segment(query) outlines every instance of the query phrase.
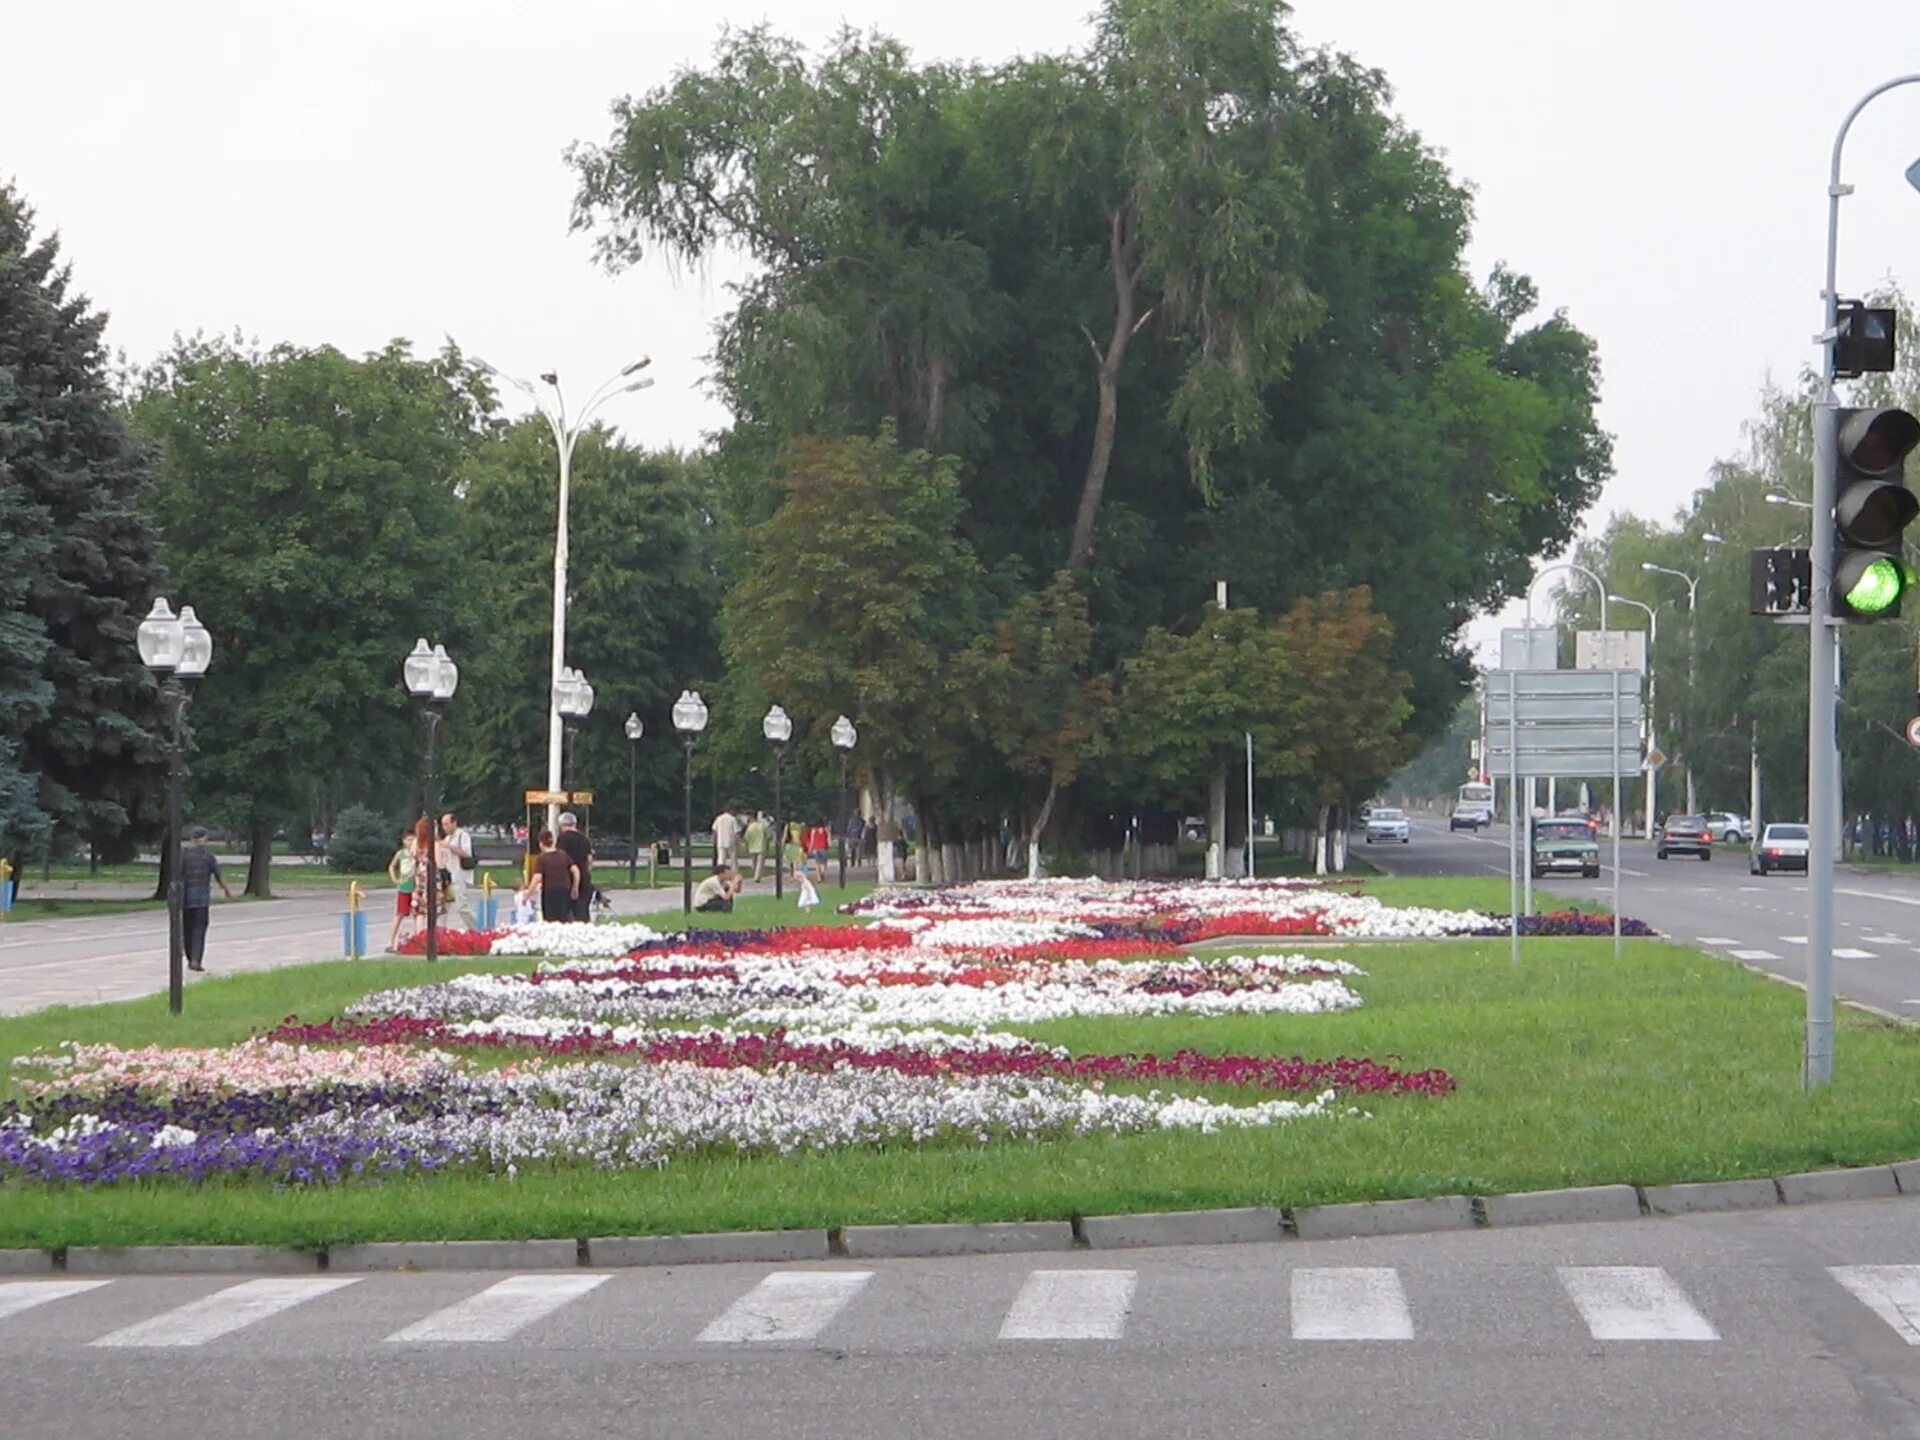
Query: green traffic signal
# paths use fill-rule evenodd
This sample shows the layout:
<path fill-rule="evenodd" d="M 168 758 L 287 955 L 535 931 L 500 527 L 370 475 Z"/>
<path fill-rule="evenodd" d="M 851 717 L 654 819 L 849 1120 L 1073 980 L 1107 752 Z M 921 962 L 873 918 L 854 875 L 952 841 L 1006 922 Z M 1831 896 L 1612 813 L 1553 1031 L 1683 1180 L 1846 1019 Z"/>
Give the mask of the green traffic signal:
<path fill-rule="evenodd" d="M 1878 616 L 1896 607 L 1914 580 L 1913 571 L 1902 561 L 1885 555 L 1874 558 L 1859 569 L 1859 573 L 1843 588 L 1841 593 L 1847 606 L 1856 613 L 1865 616 Z"/>

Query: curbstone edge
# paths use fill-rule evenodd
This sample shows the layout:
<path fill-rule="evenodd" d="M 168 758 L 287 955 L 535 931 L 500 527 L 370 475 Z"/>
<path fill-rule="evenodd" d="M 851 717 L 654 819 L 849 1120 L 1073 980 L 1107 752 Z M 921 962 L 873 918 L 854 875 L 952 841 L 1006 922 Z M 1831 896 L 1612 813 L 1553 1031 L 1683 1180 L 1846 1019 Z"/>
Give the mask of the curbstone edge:
<path fill-rule="evenodd" d="M 840 1232 L 842 1253 L 851 1258 L 890 1258 L 1067 1250 L 1073 1247 L 1073 1226 L 1065 1221 L 970 1224 L 915 1224 L 843 1227 Z"/>
<path fill-rule="evenodd" d="M 1482 1204 L 1489 1226 L 1501 1226 L 1612 1221 L 1640 1218 L 1641 1212 L 1639 1194 L 1631 1185 L 1618 1184 L 1503 1194 L 1485 1197 Z"/>
<path fill-rule="evenodd" d="M 1650 1214 L 1658 1215 L 1676 1215 L 1768 1207 L 1782 1203 L 1778 1183 L 1771 1176 L 1722 1182 L 1691 1182 L 1642 1187 Z"/>
<path fill-rule="evenodd" d="M 1085 1217 L 1080 1223 L 1081 1234 L 1093 1249 L 1151 1246 L 1192 1245 L 1278 1241 L 1289 1238 L 1283 1229 L 1281 1212 L 1268 1206 L 1231 1209 Z"/>
<path fill-rule="evenodd" d="M 54 1256 L 51 1251 L 30 1249 L 0 1249 L 0 1275 L 18 1275 L 51 1273 L 54 1269 Z"/>
<path fill-rule="evenodd" d="M 1468 1196 L 1456 1195 L 1404 1200 L 1340 1204 L 1298 1208 L 1293 1211 L 1294 1230 L 1301 1239 L 1339 1238 L 1475 1228 L 1472 1200 Z"/>
<path fill-rule="evenodd" d="M 1897 1185 L 1903 1194 L 1920 1193 L 1920 1160 L 1911 1160 L 1896 1163 L 1891 1166 Z"/>
<path fill-rule="evenodd" d="M 1886 1198 L 1898 1195 L 1900 1189 L 1890 1165 L 1810 1172 L 1779 1177 L 1780 1192 L 1784 1202 L 1790 1204 L 1826 1201 Z"/>
<path fill-rule="evenodd" d="M 577 1268 L 579 1261 L 579 1242 L 571 1238 L 566 1240 L 399 1242 L 336 1245 L 328 1250 L 328 1269 L 336 1271 L 483 1269 L 539 1270 Z"/>
<path fill-rule="evenodd" d="M 735 1262 L 772 1262 L 828 1259 L 830 1254 L 827 1230 L 795 1230 L 628 1237 L 592 1237 L 586 1241 L 588 1265 L 615 1267 L 653 1266 Z"/>
<path fill-rule="evenodd" d="M 320 1253 L 288 1247 L 231 1245 L 122 1246 L 77 1246 L 68 1248 L 66 1268 L 70 1274 L 141 1274 L 228 1273 L 277 1274 L 315 1273 L 320 1269 Z"/>

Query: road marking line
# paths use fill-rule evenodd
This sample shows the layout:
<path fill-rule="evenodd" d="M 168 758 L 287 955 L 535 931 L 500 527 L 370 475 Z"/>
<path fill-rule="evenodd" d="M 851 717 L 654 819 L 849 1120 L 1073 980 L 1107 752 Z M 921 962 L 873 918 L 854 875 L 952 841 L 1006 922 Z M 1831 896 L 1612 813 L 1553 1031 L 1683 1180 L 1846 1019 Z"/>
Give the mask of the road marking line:
<path fill-rule="evenodd" d="M 198 1346 L 246 1327 L 299 1304 L 357 1282 L 359 1277 L 329 1278 L 261 1279 L 234 1285 L 140 1323 L 113 1332 L 92 1342 L 95 1347 L 157 1347 Z"/>
<path fill-rule="evenodd" d="M 819 1272 L 783 1272 L 769 1275 L 707 1326 L 697 1338 L 704 1342 L 760 1342 L 812 1339 L 852 1301 L 873 1277 L 871 1271 L 823 1271 Z"/>
<path fill-rule="evenodd" d="M 1873 1266 L 1829 1267 L 1829 1273 L 1844 1287 L 1870 1309 L 1911 1346 L 1920 1346 L 1920 1277 L 1920 1266 Z"/>
<path fill-rule="evenodd" d="M 1558 1277 L 1596 1340 L 1665 1340 L 1714 1341 L 1719 1335 L 1662 1267 L 1635 1266 L 1558 1266 Z"/>
<path fill-rule="evenodd" d="M 1864 943 L 1871 944 L 1900 946 L 1909 944 L 1907 937 L 1881 934 L 1861 937 Z"/>
<path fill-rule="evenodd" d="M 1391 1268 L 1344 1267 L 1340 1268 L 1302 1268 L 1291 1272 L 1292 1335 L 1299 1340 L 1409 1340 L 1413 1335 L 1411 1315 L 1397 1271 Z"/>
<path fill-rule="evenodd" d="M 1732 957 L 1744 961 L 1756 962 L 1763 961 L 1778 961 L 1782 958 L 1772 952 L 1762 950 L 1751 950 L 1744 949 L 1728 951 Z"/>
<path fill-rule="evenodd" d="M 1920 906 L 1920 898 L 1904 897 L 1884 893 L 1849 888 L 1835 887 L 1834 894 L 1885 901 L 1908 906 Z"/>
<path fill-rule="evenodd" d="M 1031 1272 L 1007 1314 L 998 1334 L 1002 1340 L 1120 1339 L 1128 1317 L 1136 1281 L 1135 1270 L 1038 1270 Z"/>
<path fill-rule="evenodd" d="M 1741 893 L 1763 893 L 1766 887 L 1760 886 L 1746 885 L 1738 887 Z"/>
<path fill-rule="evenodd" d="M 1730 937 L 1702 937 L 1697 943 L 1705 945 L 1722 946 L 1732 946 L 1740 943 L 1737 939 Z"/>
<path fill-rule="evenodd" d="M 1782 943 L 1795 946 L 1802 946 L 1808 944 L 1808 937 L 1804 935 L 1783 935 L 1779 937 Z"/>
<path fill-rule="evenodd" d="M 607 1274 L 537 1274 L 510 1277 L 386 1337 L 389 1342 L 490 1342 L 506 1340 L 527 1326 L 593 1290 L 612 1277 Z"/>
<path fill-rule="evenodd" d="M 1837 948 L 1832 951 L 1834 958 L 1850 960 L 1874 959 L 1878 956 L 1874 952 L 1851 948 Z"/>
<path fill-rule="evenodd" d="M 0 1320 L 39 1305 L 89 1291 L 109 1283 L 107 1280 L 35 1280 L 31 1281 L 0 1282 Z"/>

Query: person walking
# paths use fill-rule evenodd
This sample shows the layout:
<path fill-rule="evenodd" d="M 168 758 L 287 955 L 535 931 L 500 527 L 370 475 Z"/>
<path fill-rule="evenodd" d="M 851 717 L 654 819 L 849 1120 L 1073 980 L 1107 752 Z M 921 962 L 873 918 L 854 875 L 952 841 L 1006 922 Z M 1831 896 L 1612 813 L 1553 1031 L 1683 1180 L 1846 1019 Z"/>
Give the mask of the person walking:
<path fill-rule="evenodd" d="M 535 863 L 535 878 L 539 887 L 541 920 L 557 922 L 574 920 L 582 885 L 581 869 L 568 853 L 559 849 L 553 832 L 543 829 L 538 836 L 538 856 Z"/>
<path fill-rule="evenodd" d="M 208 832 L 204 827 L 196 827 L 189 832 L 189 844 L 181 858 L 183 946 L 189 971 L 204 972 L 204 952 L 210 917 L 212 883 L 217 883 L 227 899 L 232 900 L 234 895 L 221 871 L 217 857 L 206 847 Z"/>
<path fill-rule="evenodd" d="M 756 882 L 760 881 L 769 850 L 770 836 L 770 826 L 765 814 L 756 811 L 747 824 L 743 836 L 745 848 L 753 863 L 752 879 Z"/>
<path fill-rule="evenodd" d="M 450 811 L 440 816 L 440 836 L 441 866 L 451 878 L 443 903 L 446 914 L 462 928 L 472 930 L 478 927 L 471 903 L 471 891 L 476 870 L 472 834 L 460 824 L 456 814 Z"/>
<path fill-rule="evenodd" d="M 414 832 L 408 831 L 401 834 L 399 847 L 390 860 L 387 872 L 390 880 L 397 886 L 395 911 L 386 952 L 396 954 L 403 927 L 416 934 L 420 924 L 414 915 L 413 902 L 417 879 L 418 861 Z"/>
<path fill-rule="evenodd" d="M 790 877 L 797 882 L 801 876 L 805 862 L 804 825 L 797 820 L 788 823 L 787 834 L 783 848 L 783 859 Z"/>
<path fill-rule="evenodd" d="M 723 807 L 712 823 L 711 829 L 714 845 L 714 860 L 716 872 L 721 866 L 731 867 L 737 863 L 737 852 L 741 829 L 740 822 L 730 805 Z"/>
<path fill-rule="evenodd" d="M 592 853 L 588 838 L 579 830 L 577 816 L 572 812 L 562 812 L 558 818 L 559 829 L 554 842 L 557 849 L 564 853 L 579 872 L 578 885 L 572 896 L 571 919 L 583 922 L 590 920 L 593 889 L 592 878 Z"/>

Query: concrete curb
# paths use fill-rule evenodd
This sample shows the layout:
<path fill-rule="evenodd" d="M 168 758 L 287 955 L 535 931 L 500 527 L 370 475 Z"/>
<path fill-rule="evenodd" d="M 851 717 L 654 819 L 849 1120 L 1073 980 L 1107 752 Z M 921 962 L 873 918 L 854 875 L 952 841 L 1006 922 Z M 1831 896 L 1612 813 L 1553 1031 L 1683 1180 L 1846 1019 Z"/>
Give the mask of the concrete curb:
<path fill-rule="evenodd" d="M 1585 1223 L 1920 1195 L 1920 1158 L 1892 1164 L 1727 1181 L 1645 1186 L 1618 1184 L 1474 1197 L 1461 1195 L 1278 1209 L 1265 1207 L 1084 1217 L 1076 1220 L 953 1224 L 868 1225 L 826 1229 L 547 1240 L 406 1242 L 337 1245 L 325 1251 L 239 1246 L 74 1247 L 68 1250 L 0 1249 L 0 1275 L 230 1273 L 416 1270 L 549 1270 L 604 1267 L 903 1258 L 1223 1244 L 1349 1238 L 1550 1224 Z"/>

